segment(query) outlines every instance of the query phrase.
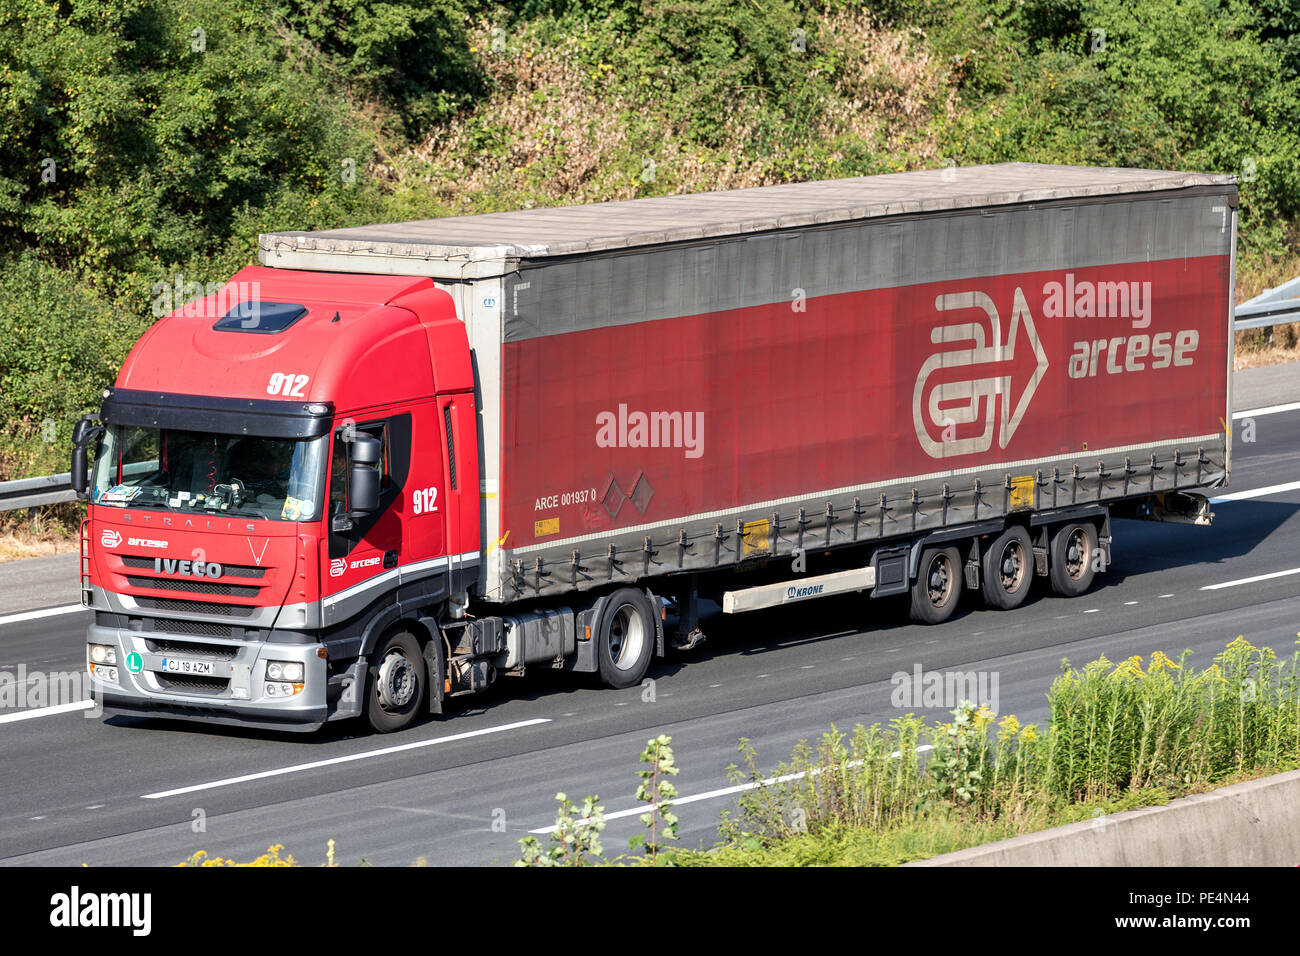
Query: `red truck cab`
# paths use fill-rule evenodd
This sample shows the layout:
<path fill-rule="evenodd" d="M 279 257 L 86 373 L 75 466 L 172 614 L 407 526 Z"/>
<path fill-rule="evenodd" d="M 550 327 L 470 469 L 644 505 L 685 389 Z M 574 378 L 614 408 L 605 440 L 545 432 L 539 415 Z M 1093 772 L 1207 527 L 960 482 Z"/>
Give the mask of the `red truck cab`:
<path fill-rule="evenodd" d="M 466 333 L 449 295 L 424 278 L 312 273 L 249 267 L 215 294 L 179 309 L 156 323 L 134 347 L 112 389 L 106 389 L 90 486 L 83 592 L 96 614 L 88 635 L 88 663 L 109 711 L 170 715 L 301 730 L 366 711 L 375 726 L 404 724 L 426 690 L 417 643 L 387 632 L 399 615 L 416 616 L 465 591 L 477 576 L 480 555 L 474 381 Z"/>

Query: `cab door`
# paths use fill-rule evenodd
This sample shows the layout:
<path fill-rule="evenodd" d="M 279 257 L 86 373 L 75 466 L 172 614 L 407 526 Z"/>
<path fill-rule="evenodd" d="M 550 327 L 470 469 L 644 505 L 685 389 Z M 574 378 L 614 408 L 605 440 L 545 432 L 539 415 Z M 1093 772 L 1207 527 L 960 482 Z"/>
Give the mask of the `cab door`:
<path fill-rule="evenodd" d="M 424 574 L 447 553 L 448 527 L 447 495 L 448 491 L 441 412 L 438 405 L 432 402 L 416 408 L 414 426 L 414 447 L 419 450 L 412 464 L 404 508 L 408 548 L 414 568 L 412 573 Z"/>
<path fill-rule="evenodd" d="M 334 429 L 329 480 L 327 559 L 323 584 L 326 624 L 345 619 L 397 587 L 400 566 L 408 561 L 403 504 L 411 470 L 411 413 L 405 412 L 361 420 Z M 357 516 L 351 512 L 348 491 L 350 437 L 354 430 L 372 435 L 381 442 L 379 507 L 372 513 Z"/>

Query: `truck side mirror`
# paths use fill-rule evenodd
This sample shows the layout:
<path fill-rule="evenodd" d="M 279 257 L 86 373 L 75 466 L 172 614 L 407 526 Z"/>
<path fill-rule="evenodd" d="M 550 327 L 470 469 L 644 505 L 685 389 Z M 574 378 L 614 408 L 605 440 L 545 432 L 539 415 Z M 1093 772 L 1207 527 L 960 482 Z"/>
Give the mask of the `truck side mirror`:
<path fill-rule="evenodd" d="M 380 471 L 374 467 L 381 459 L 382 447 L 380 440 L 368 434 L 358 433 L 351 442 L 348 498 L 350 511 L 357 514 L 367 514 L 378 510 L 380 491 Z"/>
<path fill-rule="evenodd" d="M 354 435 L 350 444 L 350 459 L 352 463 L 361 463 L 369 465 L 377 464 L 381 460 L 382 452 L 382 444 L 379 439 L 367 433 L 359 432 Z"/>
<path fill-rule="evenodd" d="M 93 416 L 87 415 L 81 418 L 73 429 L 73 444 L 70 474 L 70 484 L 79 499 L 87 497 L 89 487 L 88 470 L 88 445 L 103 433 L 103 427 L 94 425 L 92 421 Z"/>
<path fill-rule="evenodd" d="M 85 498 L 88 493 L 89 484 L 88 477 L 88 465 L 87 450 L 85 444 L 79 444 L 73 446 L 71 462 L 70 483 L 78 498 Z"/>

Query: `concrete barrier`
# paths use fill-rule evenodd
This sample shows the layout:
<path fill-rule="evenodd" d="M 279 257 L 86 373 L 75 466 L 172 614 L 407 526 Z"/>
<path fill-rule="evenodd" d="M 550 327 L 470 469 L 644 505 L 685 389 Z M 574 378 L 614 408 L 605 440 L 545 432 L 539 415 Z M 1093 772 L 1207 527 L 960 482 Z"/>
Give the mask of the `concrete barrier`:
<path fill-rule="evenodd" d="M 1168 805 L 1126 811 L 910 863 L 918 866 L 1300 866 L 1300 771 L 1293 771 L 1170 801 Z"/>

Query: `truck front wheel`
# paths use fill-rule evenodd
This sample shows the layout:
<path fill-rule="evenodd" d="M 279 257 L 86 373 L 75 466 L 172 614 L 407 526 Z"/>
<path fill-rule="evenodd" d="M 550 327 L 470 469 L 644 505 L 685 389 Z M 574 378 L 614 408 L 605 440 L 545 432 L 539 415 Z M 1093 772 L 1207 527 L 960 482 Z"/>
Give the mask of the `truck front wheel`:
<path fill-rule="evenodd" d="M 654 649 L 655 637 L 655 622 L 651 606 L 644 592 L 631 588 L 624 588 L 611 595 L 605 604 L 597 630 L 599 668 L 602 681 L 609 687 L 623 688 L 639 684 L 649 668 Z"/>
<path fill-rule="evenodd" d="M 1094 576 L 1093 556 L 1097 547 L 1097 530 L 1089 521 L 1065 525 L 1056 531 L 1052 538 L 1050 548 L 1050 580 L 1053 591 L 1059 596 L 1072 597 L 1083 594 L 1091 586 Z"/>
<path fill-rule="evenodd" d="M 423 705 L 427 687 L 427 677 L 423 654 L 414 636 L 405 632 L 396 632 L 383 639 L 371 656 L 368 669 L 367 718 L 370 725 L 377 733 L 388 733 L 403 729 L 412 723 Z"/>
<path fill-rule="evenodd" d="M 923 550 L 920 559 L 918 575 L 911 588 L 911 619 L 917 623 L 936 624 L 946 621 L 956 609 L 962 581 L 960 556 L 957 547 L 930 547 Z"/>

